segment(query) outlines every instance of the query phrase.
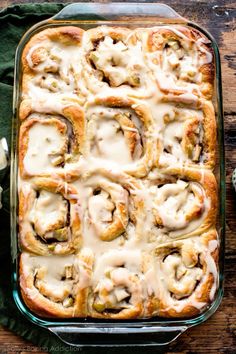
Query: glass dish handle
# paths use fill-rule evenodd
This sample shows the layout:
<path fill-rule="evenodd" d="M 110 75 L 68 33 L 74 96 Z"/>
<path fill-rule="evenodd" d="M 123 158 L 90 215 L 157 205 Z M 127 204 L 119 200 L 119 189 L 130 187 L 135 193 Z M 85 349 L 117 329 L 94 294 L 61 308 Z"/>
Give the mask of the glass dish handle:
<path fill-rule="evenodd" d="M 143 327 L 114 327 L 110 326 L 90 327 L 89 324 L 84 325 L 50 326 L 48 329 L 60 338 L 65 343 L 70 346 L 83 347 L 87 346 L 92 347 L 136 346 L 156 346 L 161 347 L 169 344 L 185 331 L 187 330 L 188 326 L 158 327 L 159 326 Z"/>
<path fill-rule="evenodd" d="M 144 17 L 157 17 L 163 19 L 172 19 L 176 21 L 177 19 L 182 21 L 180 22 L 187 21 L 182 17 L 170 7 L 164 4 L 158 3 L 103 3 L 105 4 L 97 3 L 74 3 L 65 7 L 58 13 L 54 16 L 52 18 L 53 21 L 78 20 L 113 20 L 119 19 L 120 20 L 125 16 L 126 18 L 130 16 L 138 18 L 143 20 Z"/>

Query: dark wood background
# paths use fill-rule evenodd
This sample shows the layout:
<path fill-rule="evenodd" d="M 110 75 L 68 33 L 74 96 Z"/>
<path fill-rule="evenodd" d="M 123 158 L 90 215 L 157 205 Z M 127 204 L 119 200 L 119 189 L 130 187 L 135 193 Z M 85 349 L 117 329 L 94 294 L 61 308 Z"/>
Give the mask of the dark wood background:
<path fill-rule="evenodd" d="M 185 332 L 183 335 L 166 349 L 165 353 L 180 354 L 197 354 L 202 353 L 211 354 L 215 353 L 236 354 L 236 195 L 231 185 L 231 175 L 233 170 L 236 165 L 236 1 L 190 0 L 161 0 L 159 1 L 171 6 L 183 16 L 198 23 L 210 31 L 215 38 L 219 46 L 221 55 L 224 105 L 225 138 L 226 158 L 226 170 L 227 192 L 226 210 L 227 214 L 226 237 L 224 298 L 217 312 L 206 322 Z M 0 328 L 0 353 L 37 353 L 43 354 L 42 350 L 25 341 L 12 333 L 5 328 Z M 26 3 L 27 1 L 0 0 L 0 8 L 1 8 L 17 3 Z M 46 2 L 40 0 L 30 2 Z M 49 2 L 62 2 L 60 0 Z"/>

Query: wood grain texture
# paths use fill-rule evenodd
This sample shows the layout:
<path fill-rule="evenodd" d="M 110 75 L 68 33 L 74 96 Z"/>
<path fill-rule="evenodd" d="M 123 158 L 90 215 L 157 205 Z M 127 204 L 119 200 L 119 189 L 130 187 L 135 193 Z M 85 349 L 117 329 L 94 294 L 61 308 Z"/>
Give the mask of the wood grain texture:
<path fill-rule="evenodd" d="M 182 0 L 166 0 L 164 1 L 159 1 L 171 6 L 183 16 L 196 22 L 210 31 L 217 41 L 220 49 L 222 64 L 223 94 L 224 98 L 226 165 L 227 199 L 226 204 L 227 216 L 226 239 L 225 270 L 225 286 L 223 302 L 217 312 L 206 322 L 185 332 L 179 339 L 169 346 L 163 353 L 171 354 L 199 354 L 204 353 L 211 354 L 215 353 L 226 354 L 236 354 L 236 195 L 231 185 L 231 175 L 233 170 L 236 166 L 236 24 L 235 20 L 236 16 L 236 1 L 212 0 Z M 36 347 L 16 336 L 6 329 L 0 329 L 0 353 L 43 353 L 41 349 Z M 0 7 L 4 7 L 17 3 L 26 3 L 27 1 L 0 0 Z M 40 0 L 30 2 L 46 2 Z M 151 353 L 156 353 L 156 350 L 152 350 Z M 59 2 L 57 0 L 49 2 Z"/>

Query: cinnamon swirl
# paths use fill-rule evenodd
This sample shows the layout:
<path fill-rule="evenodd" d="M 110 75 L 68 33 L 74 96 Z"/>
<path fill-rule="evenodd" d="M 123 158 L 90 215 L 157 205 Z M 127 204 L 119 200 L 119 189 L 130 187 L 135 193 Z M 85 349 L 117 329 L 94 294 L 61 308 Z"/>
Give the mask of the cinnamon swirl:
<path fill-rule="evenodd" d="M 72 101 L 79 104 L 83 101 L 83 93 L 79 85 L 79 78 L 81 74 L 81 56 L 82 40 L 84 31 L 77 27 L 66 26 L 68 27 L 50 28 L 40 32 L 33 36 L 25 46 L 22 56 L 22 69 L 23 73 L 22 84 L 22 101 L 23 106 L 31 105 L 35 111 L 46 105 L 52 109 L 59 105 L 64 106 Z M 73 56 L 74 60 L 70 60 Z"/>
<path fill-rule="evenodd" d="M 84 152 L 85 132 L 85 121 L 83 112 L 80 108 L 73 106 L 69 106 L 63 109 L 63 114 L 57 116 L 53 114 L 31 113 L 26 120 L 21 124 L 19 142 L 19 165 L 21 177 L 27 178 L 35 176 L 45 176 L 50 177 L 52 174 L 57 175 L 67 180 L 71 180 L 78 176 L 76 163 Z"/>
<path fill-rule="evenodd" d="M 213 57 L 213 52 L 210 46 L 210 41 L 203 37 L 198 31 L 181 26 L 162 26 L 148 30 L 145 39 L 146 56 L 147 64 L 153 71 L 158 87 L 163 94 L 165 99 L 171 101 L 189 103 L 194 103 L 197 97 L 203 97 L 210 100 L 212 97 L 213 89 L 214 67 L 212 63 Z"/>
<path fill-rule="evenodd" d="M 20 242 L 23 249 L 39 255 L 59 254 L 60 255 L 73 253 L 81 247 L 81 222 L 79 214 L 79 197 L 76 189 L 66 183 L 45 178 L 38 178 L 30 183 L 26 182 L 22 183 L 19 193 L 19 230 Z"/>
<path fill-rule="evenodd" d="M 142 43 L 132 31 L 126 28 L 110 28 L 105 25 L 100 27 L 91 29 L 87 31 L 84 37 L 83 69 L 82 73 L 85 85 L 89 91 L 95 94 L 99 93 L 103 90 L 110 92 L 110 95 L 123 92 L 134 97 L 145 98 L 151 96 L 155 90 L 153 84 L 153 78 L 150 70 L 144 60 L 144 53 L 142 49 Z"/>
<path fill-rule="evenodd" d="M 95 101 L 87 106 L 86 112 L 87 128 L 87 155 L 97 159 L 106 160 L 100 164 L 109 162 L 110 166 L 115 163 L 123 167 L 124 171 L 134 176 L 141 177 L 146 175 L 152 166 L 156 164 L 158 152 L 158 142 L 153 139 L 154 122 L 151 113 L 146 105 L 137 100 L 131 99 L 125 99 L 121 97 L 114 96 L 104 98 L 100 97 L 96 97 Z"/>
<path fill-rule="evenodd" d="M 121 319 L 141 317 L 143 311 L 142 288 L 141 278 L 139 274 L 141 272 L 140 268 L 140 253 L 136 251 L 119 251 L 113 250 L 101 256 L 97 262 L 93 272 L 92 285 L 92 292 L 89 299 L 89 311 L 92 317 L 100 318 Z"/>
<path fill-rule="evenodd" d="M 146 277 L 148 284 L 149 301 L 146 309 L 148 315 L 152 315 L 154 311 L 158 315 L 164 317 L 187 317 L 195 315 L 204 309 L 214 297 L 218 284 L 218 271 L 217 267 L 218 257 L 218 245 L 217 236 L 214 229 L 200 236 L 194 237 L 188 239 L 175 241 L 161 245 L 155 250 L 153 256 L 146 257 Z"/>
<path fill-rule="evenodd" d="M 56 256 L 46 257 L 29 255 L 29 253 L 23 252 L 20 259 L 20 272 L 21 274 L 20 281 L 22 297 L 29 308 L 36 312 L 41 316 L 46 317 L 57 317 L 61 318 L 82 317 L 87 316 L 87 302 L 89 290 L 91 282 L 91 278 L 93 262 L 93 255 L 90 250 L 83 249 L 78 255 L 62 256 Z"/>

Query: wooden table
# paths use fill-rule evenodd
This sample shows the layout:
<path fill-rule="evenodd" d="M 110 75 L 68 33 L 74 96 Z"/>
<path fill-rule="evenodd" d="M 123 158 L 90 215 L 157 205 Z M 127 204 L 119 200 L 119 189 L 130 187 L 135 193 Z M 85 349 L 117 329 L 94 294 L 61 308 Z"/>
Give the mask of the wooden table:
<path fill-rule="evenodd" d="M 166 350 L 166 353 L 185 354 L 207 353 L 208 354 L 217 353 L 236 354 L 236 195 L 231 186 L 231 175 L 233 170 L 236 165 L 236 19 L 236 2 L 221 0 L 217 1 L 209 0 L 166 0 L 161 2 L 171 5 L 178 12 L 185 17 L 195 21 L 210 31 L 217 41 L 221 52 L 224 101 L 225 131 L 226 163 L 227 189 L 227 200 L 226 204 L 227 210 L 225 273 L 225 295 L 222 304 L 218 310 L 206 323 L 191 329 L 186 332 Z M 34 346 L 15 335 L 3 327 L 0 331 L 0 353 L 43 353 L 41 349 Z M 28 1 L 0 0 L 0 7 L 4 7 L 16 3 L 23 3 Z M 40 0 L 30 2 L 44 2 Z"/>

